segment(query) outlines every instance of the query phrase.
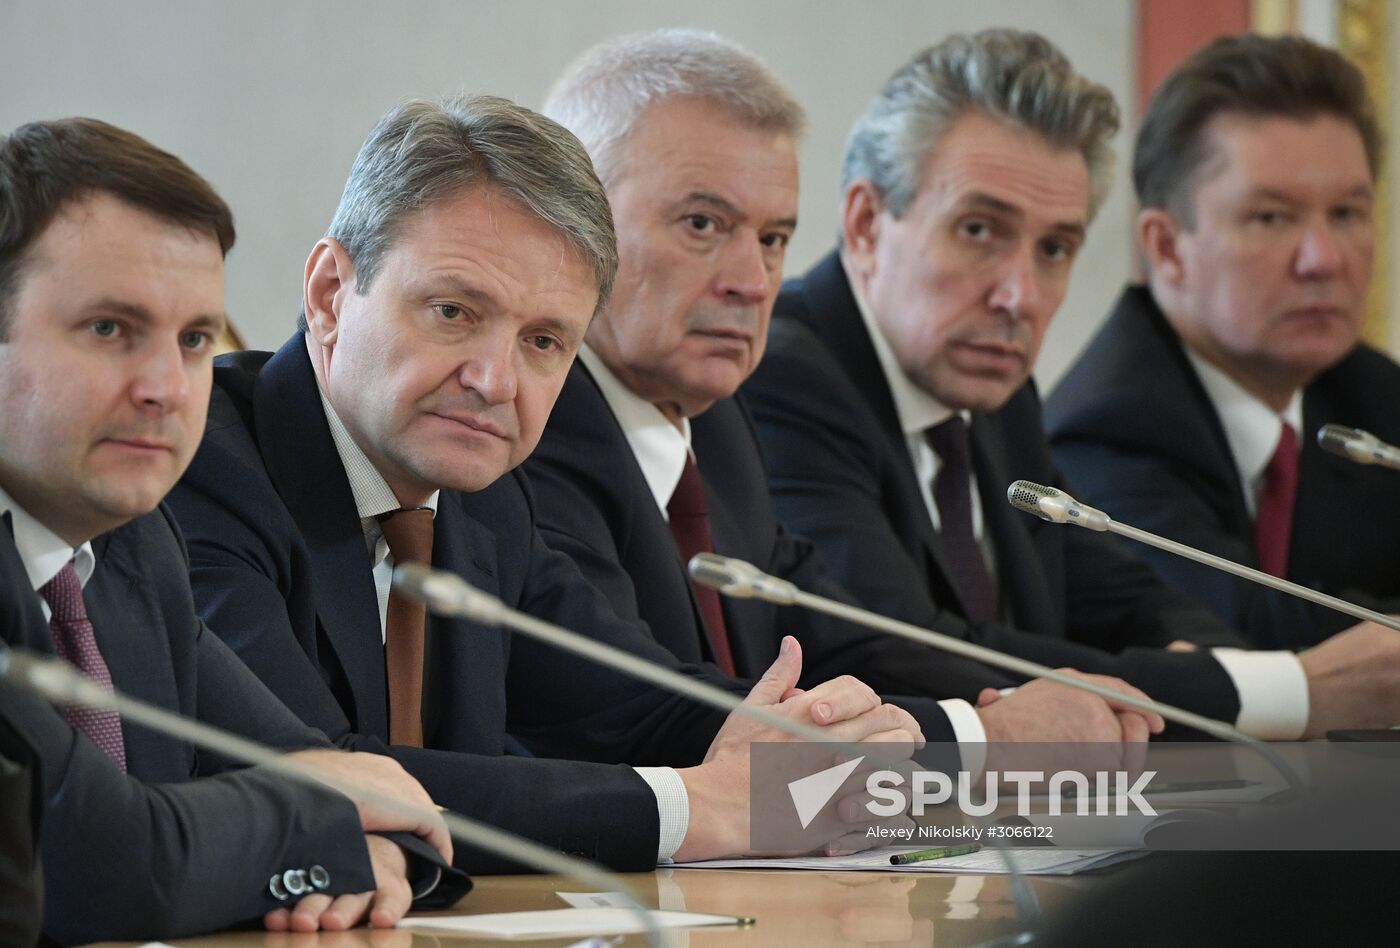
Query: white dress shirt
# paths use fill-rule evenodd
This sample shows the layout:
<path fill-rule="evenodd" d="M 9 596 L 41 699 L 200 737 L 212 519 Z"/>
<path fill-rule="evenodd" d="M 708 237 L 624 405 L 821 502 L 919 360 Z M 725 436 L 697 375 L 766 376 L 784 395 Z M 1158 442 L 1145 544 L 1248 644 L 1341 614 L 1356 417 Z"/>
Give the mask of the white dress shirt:
<path fill-rule="evenodd" d="M 401 506 L 391 488 L 355 442 L 321 391 L 321 400 L 334 442 L 351 486 L 373 570 L 379 611 L 381 642 L 386 633 L 385 620 L 394 564 L 377 517 Z M 660 831 L 658 843 L 658 862 L 668 861 L 680 847 L 688 828 L 689 808 L 684 783 L 674 769 L 665 767 L 638 767 L 634 769 L 653 791 L 657 800 Z M 434 492 L 424 505 L 436 513 L 440 492 Z"/>
<path fill-rule="evenodd" d="M 81 586 L 85 588 L 95 569 L 95 556 L 90 542 L 86 542 L 75 549 L 34 518 L 14 501 L 4 490 L 0 488 L 0 517 L 9 514 L 15 545 L 32 586 L 36 593 L 51 580 L 72 560 Z M 40 596 L 41 605 L 46 620 L 52 618 L 48 603 Z"/>
<path fill-rule="evenodd" d="M 690 422 L 683 418 L 680 429 L 671 423 L 659 409 L 627 388 L 595 353 L 585 345 L 580 349 L 579 358 L 593 375 L 609 407 L 617 418 L 631 447 L 662 516 L 667 518 L 667 506 L 678 483 L 688 452 L 692 457 Z M 948 699 L 938 702 L 947 715 L 957 741 L 968 746 L 961 751 L 966 769 L 980 773 L 985 751 L 985 731 L 975 710 L 969 703 L 960 699 Z"/>
<path fill-rule="evenodd" d="M 1284 423 L 1291 425 L 1302 443 L 1302 391 L 1296 391 L 1282 414 L 1276 413 L 1219 369 L 1183 344 L 1184 350 L 1221 421 L 1242 487 L 1249 515 L 1255 515 L 1266 468 L 1276 448 Z M 1240 729 L 1259 737 L 1280 740 L 1296 740 L 1304 733 L 1309 712 L 1307 678 L 1295 654 L 1287 651 L 1267 652 L 1219 648 L 1212 650 L 1234 680 L 1241 697 Z M 1248 707 L 1244 699 L 1247 690 L 1251 699 Z"/>
<path fill-rule="evenodd" d="M 1309 707 L 1306 677 L 1296 656 L 1287 651 L 1273 652 L 1251 651 L 1223 647 L 1210 650 L 1231 679 L 1239 697 L 1240 709 L 1235 723 L 1239 729 L 1258 738 L 1272 740 L 1297 740 L 1306 728 Z M 936 528 L 940 522 L 931 492 L 932 475 L 937 469 L 922 453 L 934 454 L 922 436 L 923 429 L 952 414 L 910 380 L 898 365 L 891 347 L 869 311 L 848 268 L 847 277 L 876 351 L 920 479 L 925 502 Z M 978 492 L 973 484 L 974 527 L 988 564 L 995 564 L 995 557 L 987 554 L 990 538 L 984 535 Z M 1277 436 L 1277 423 L 1264 463 L 1272 453 Z M 935 410 L 935 406 L 942 409 L 941 418 Z"/>

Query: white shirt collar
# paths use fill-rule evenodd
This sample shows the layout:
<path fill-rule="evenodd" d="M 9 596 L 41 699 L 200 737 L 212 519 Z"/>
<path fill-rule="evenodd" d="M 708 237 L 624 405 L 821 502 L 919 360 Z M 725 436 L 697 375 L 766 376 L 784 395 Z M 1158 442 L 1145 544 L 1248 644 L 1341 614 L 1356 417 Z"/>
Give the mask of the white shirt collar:
<path fill-rule="evenodd" d="M 1222 423 L 1228 444 L 1243 485 L 1247 502 L 1252 514 L 1266 468 L 1276 448 L 1284 422 L 1291 425 L 1302 441 L 1302 390 L 1296 391 L 1281 415 L 1243 388 L 1228 375 L 1183 344 L 1184 349 Z"/>
<path fill-rule="evenodd" d="M 399 509 L 401 505 L 389 485 L 356 443 L 318 385 L 318 390 L 334 443 L 347 476 L 362 524 L 388 512 Z M 437 512 L 440 491 L 434 491 L 422 506 Z"/>
<path fill-rule="evenodd" d="M 692 454 L 690 419 L 682 417 L 679 429 L 654 405 L 632 392 L 587 345 L 580 347 L 579 357 L 595 379 L 607 404 L 617 418 L 654 498 L 664 517 L 670 500 L 680 480 L 687 454 Z"/>
<path fill-rule="evenodd" d="M 86 585 L 95 568 L 95 558 L 90 541 L 74 549 L 21 507 L 4 491 L 0 488 L 0 516 L 9 512 L 15 544 L 32 586 L 36 592 L 51 580 L 73 559 L 81 586 Z"/>
<path fill-rule="evenodd" d="M 903 432 L 907 436 L 918 435 L 950 418 L 955 412 L 916 384 L 903 370 L 890 344 L 884 335 L 868 306 L 843 254 L 841 262 L 864 325 L 873 344 Z M 962 415 L 967 422 L 970 413 L 963 411 Z"/>

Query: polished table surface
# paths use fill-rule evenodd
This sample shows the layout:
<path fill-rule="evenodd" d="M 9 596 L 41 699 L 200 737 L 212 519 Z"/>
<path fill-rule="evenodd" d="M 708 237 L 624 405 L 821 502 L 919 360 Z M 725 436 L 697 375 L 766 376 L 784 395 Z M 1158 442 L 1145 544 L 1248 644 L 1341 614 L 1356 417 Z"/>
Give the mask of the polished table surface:
<path fill-rule="evenodd" d="M 1005 876 L 763 870 L 663 870 L 624 877 L 644 900 L 665 909 L 754 917 L 754 925 L 669 931 L 673 945 L 702 947 L 723 945 L 956 946 L 982 943 L 1017 931 L 1016 911 Z M 249 931 L 173 940 L 168 943 L 188 948 L 415 948 L 502 944 L 499 940 L 472 939 L 457 934 L 404 929 L 378 930 L 359 929 L 344 933 L 292 934 Z M 474 891 L 460 903 L 455 913 L 483 913 L 566 908 L 556 892 L 586 890 L 557 876 L 478 877 Z M 1073 877 L 1036 877 L 1029 880 L 1042 909 L 1052 913 L 1077 895 L 1097 889 L 1109 871 Z M 573 944 L 578 938 L 520 941 L 531 946 L 559 946 Z M 620 943 L 640 946 L 646 939 L 635 935 Z"/>

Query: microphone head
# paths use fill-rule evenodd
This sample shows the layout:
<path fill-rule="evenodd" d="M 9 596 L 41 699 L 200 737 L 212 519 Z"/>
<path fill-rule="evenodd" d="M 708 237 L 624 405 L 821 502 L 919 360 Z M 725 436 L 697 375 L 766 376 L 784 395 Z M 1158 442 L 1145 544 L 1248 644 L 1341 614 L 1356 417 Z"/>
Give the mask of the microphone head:
<path fill-rule="evenodd" d="M 1319 429 L 1317 437 L 1319 447 L 1329 453 L 1348 458 L 1352 456 L 1351 447 L 1355 442 L 1359 433 L 1354 429 L 1335 423 L 1329 423 Z"/>
<path fill-rule="evenodd" d="M 1108 529 L 1111 519 L 1102 511 L 1079 502 L 1061 490 L 1025 480 L 1017 480 L 1008 487 L 1007 495 L 1010 503 L 1016 508 L 1035 515 L 1044 520 L 1057 523 L 1070 523 L 1100 532 Z"/>
<path fill-rule="evenodd" d="M 433 614 L 465 618 L 486 624 L 500 624 L 504 606 L 499 599 L 477 589 L 450 572 L 435 569 L 420 563 L 406 562 L 395 566 L 392 579 L 393 587 L 406 597 L 424 604 L 425 608 Z"/>
<path fill-rule="evenodd" d="M 1054 515 L 1041 503 L 1046 500 L 1065 497 L 1062 491 L 1022 479 L 1014 482 L 1008 487 L 1007 498 L 1011 505 L 1016 508 L 1051 522 L 1063 522 L 1065 518 Z"/>
<path fill-rule="evenodd" d="M 696 582 L 716 589 L 723 595 L 738 598 L 757 598 L 781 604 L 790 604 L 796 600 L 797 588 L 791 583 L 765 573 L 746 561 L 711 553 L 702 553 L 694 555 L 688 565 L 689 573 Z"/>

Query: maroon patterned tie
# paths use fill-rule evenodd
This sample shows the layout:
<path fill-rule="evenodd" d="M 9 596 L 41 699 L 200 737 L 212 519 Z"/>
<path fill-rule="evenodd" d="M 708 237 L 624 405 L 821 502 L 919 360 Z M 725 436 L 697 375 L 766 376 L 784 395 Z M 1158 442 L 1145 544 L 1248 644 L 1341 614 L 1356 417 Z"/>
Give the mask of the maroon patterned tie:
<path fill-rule="evenodd" d="M 1284 423 L 1282 427 L 1276 448 L 1265 469 L 1263 486 L 1259 496 L 1255 533 L 1255 542 L 1260 570 L 1279 577 L 1286 577 L 1289 555 L 1293 512 L 1298 476 L 1299 455 L 1297 433 L 1291 425 Z"/>
<path fill-rule="evenodd" d="M 110 671 L 97 645 L 93 626 L 87 615 L 80 581 L 71 559 L 61 571 L 39 590 L 51 610 L 50 627 L 58 656 L 74 666 L 90 679 L 109 690 L 113 687 Z M 64 709 L 65 720 L 77 730 L 86 735 L 125 772 L 127 766 L 121 720 L 116 711 L 69 706 Z"/>
<path fill-rule="evenodd" d="M 670 528 L 683 562 L 688 564 L 693 556 L 701 552 L 713 552 L 708 506 L 699 472 L 692 458 L 687 455 L 681 478 L 667 506 Z M 692 583 L 704 628 L 716 665 L 729 676 L 735 676 L 736 670 L 718 591 L 712 588 Z"/>

